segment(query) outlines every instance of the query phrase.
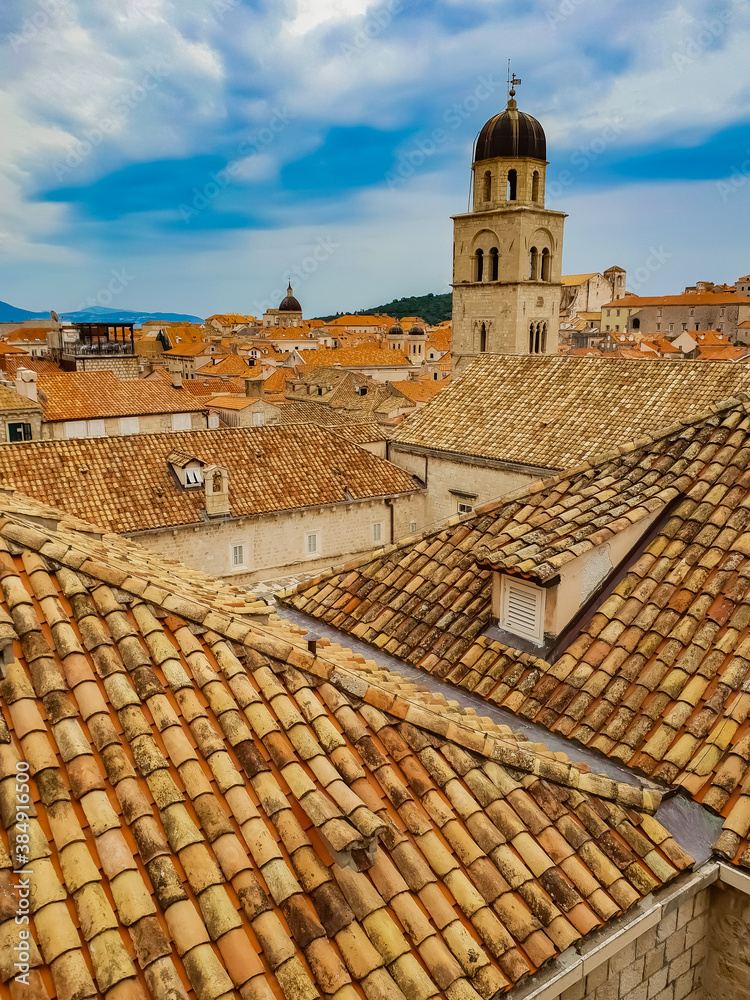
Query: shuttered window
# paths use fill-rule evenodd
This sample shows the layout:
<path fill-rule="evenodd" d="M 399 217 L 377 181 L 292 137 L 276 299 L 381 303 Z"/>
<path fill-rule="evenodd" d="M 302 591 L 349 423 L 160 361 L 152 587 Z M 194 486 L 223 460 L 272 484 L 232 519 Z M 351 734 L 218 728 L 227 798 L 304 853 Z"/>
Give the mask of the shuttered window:
<path fill-rule="evenodd" d="M 500 627 L 511 633 L 536 642 L 542 642 L 544 633 L 544 590 L 530 583 L 503 575 L 502 579 L 501 600 Z"/>

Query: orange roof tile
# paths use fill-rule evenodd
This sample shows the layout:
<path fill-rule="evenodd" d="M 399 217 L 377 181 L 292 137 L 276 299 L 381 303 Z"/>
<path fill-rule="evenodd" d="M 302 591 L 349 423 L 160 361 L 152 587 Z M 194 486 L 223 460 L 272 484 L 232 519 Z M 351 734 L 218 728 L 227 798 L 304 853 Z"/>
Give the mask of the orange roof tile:
<path fill-rule="evenodd" d="M 219 378 L 227 376 L 232 377 L 242 376 L 247 377 L 257 377 L 260 372 L 260 365 L 255 365 L 255 359 L 248 357 L 243 357 L 237 354 L 231 354 L 219 360 L 210 361 L 196 370 L 195 374 L 197 378 Z"/>
<path fill-rule="evenodd" d="M 202 406 L 193 396 L 156 381 L 140 379 L 121 380 L 112 371 L 94 371 L 90 372 L 69 372 L 51 374 L 41 373 L 37 379 L 38 388 L 47 397 L 43 403 L 44 419 L 48 421 L 67 421 L 131 415 L 141 415 L 200 411 Z"/>
<path fill-rule="evenodd" d="M 185 524 L 204 524 L 205 490 L 183 490 L 175 481 L 166 458 L 176 448 L 212 464 L 224 465 L 229 471 L 229 497 L 232 513 L 237 517 L 416 491 L 414 480 L 405 471 L 336 437 L 321 427 L 308 425 L 257 427 L 19 443 L 11 448 L 0 448 L 0 478 L 40 501 L 63 507 L 120 532 Z"/>
<path fill-rule="evenodd" d="M 218 611 L 205 578 L 201 597 L 177 596 L 159 561 L 134 545 L 93 538 L 60 521 L 58 532 L 39 530 L 5 497 L 0 520 L 2 635 L 15 641 L 16 658 L 5 667 L 0 741 L 0 780 L 13 783 L 21 760 L 28 762 L 35 805 L 25 821 L 29 840 L 15 837 L 0 852 L 6 906 L 2 941 L 17 940 L 13 902 L 18 900 L 11 868 L 28 867 L 34 997 L 187 998 L 187 990 L 204 1000 L 238 995 L 263 1000 L 359 995 L 425 997 L 494 998 L 674 877 L 692 861 L 655 816 L 660 794 L 605 779 L 431 694 L 414 691 L 403 679 L 327 642 L 310 654 L 298 629 L 249 614 Z"/>
<path fill-rule="evenodd" d="M 434 395 L 447 387 L 450 383 L 450 379 L 431 379 L 423 381 L 413 381 L 407 380 L 390 382 L 391 387 L 395 389 L 413 402 L 426 402 L 433 398 Z"/>

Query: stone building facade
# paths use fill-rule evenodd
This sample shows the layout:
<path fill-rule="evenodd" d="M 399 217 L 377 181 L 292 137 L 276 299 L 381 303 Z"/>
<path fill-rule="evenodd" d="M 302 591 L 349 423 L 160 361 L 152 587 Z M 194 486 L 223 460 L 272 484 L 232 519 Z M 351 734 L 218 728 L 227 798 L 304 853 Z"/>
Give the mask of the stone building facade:
<path fill-rule="evenodd" d="M 628 296 L 605 304 L 601 311 L 601 332 L 637 332 L 673 337 L 683 332 L 714 330 L 724 333 L 735 343 L 750 343 L 750 331 L 740 325 L 750 320 L 750 295 L 736 292 L 722 292 L 700 291 L 671 296 L 649 297 Z M 607 349 L 606 335 L 602 349 Z"/>
<path fill-rule="evenodd" d="M 453 313 L 453 361 L 455 370 L 463 370 L 479 353 L 556 354 L 558 341 L 563 227 L 565 213 L 545 209 L 546 140 L 539 122 L 518 110 L 512 89 L 506 110 L 486 123 L 477 140 L 473 168 L 473 193 L 472 212 L 454 216 Z"/>

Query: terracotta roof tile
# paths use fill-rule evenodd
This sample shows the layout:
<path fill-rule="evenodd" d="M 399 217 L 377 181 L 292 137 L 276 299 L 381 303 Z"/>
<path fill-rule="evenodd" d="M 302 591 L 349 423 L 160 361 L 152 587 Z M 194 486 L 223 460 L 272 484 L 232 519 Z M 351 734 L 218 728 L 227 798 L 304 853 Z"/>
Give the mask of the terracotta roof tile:
<path fill-rule="evenodd" d="M 0 452 L 0 480 L 15 485 L 41 501 L 67 508 L 120 532 L 158 526 L 203 523 L 204 489 L 182 490 L 177 484 L 166 457 L 175 450 L 229 468 L 229 504 L 235 516 L 407 492 L 417 489 L 409 474 L 323 428 L 308 424 L 303 426 L 239 428 L 20 444 Z"/>
<path fill-rule="evenodd" d="M 38 389 L 44 393 L 43 411 L 45 420 L 49 421 L 89 419 L 114 416 L 154 414 L 180 412 L 199 412 L 202 406 L 192 397 L 159 382 L 147 380 L 121 380 L 112 371 L 78 372 L 49 375 L 41 372 L 38 379 Z"/>
<path fill-rule="evenodd" d="M 309 654 L 299 630 L 275 619 L 251 625 L 225 610 L 221 583 L 213 594 L 205 578 L 182 618 L 166 605 L 180 572 L 128 542 L 93 538 L 68 517 L 46 534 L 34 520 L 44 508 L 20 497 L 0 495 L 3 610 L 16 631 L 15 654 L 0 685 L 10 722 L 8 742 L 0 744 L 0 778 L 13 776 L 20 751 L 29 762 L 39 798 L 26 853 L 13 835 L 14 816 L 0 809 L 16 858 L 33 860 L 32 927 L 40 948 L 34 967 L 49 971 L 58 997 L 187 997 L 184 981 L 199 997 L 215 1000 L 239 989 L 241 996 L 306 998 L 352 988 L 426 998 L 455 990 L 468 1000 L 501 992 L 691 863 L 651 816 L 659 796 L 593 775 L 470 714 L 335 645 L 319 644 L 320 655 Z M 8 943 L 16 925 L 9 915 L 0 925 L 0 941 Z M 93 705 L 88 689 L 95 677 L 104 703 Z M 148 587 L 138 585 L 137 566 L 147 574 Z M 35 664 L 55 664 L 51 676 Z"/>
<path fill-rule="evenodd" d="M 733 363 L 705 365 L 701 362 L 672 362 L 655 359 L 645 366 L 633 366 L 629 361 L 604 357 L 532 357 L 483 355 L 443 392 L 439 392 L 429 403 L 408 417 L 394 437 L 395 442 L 513 462 L 549 469 L 566 469 L 610 449 L 613 441 L 634 441 L 642 434 L 658 430 L 673 421 L 689 420 L 713 404 L 742 391 L 743 367 Z"/>

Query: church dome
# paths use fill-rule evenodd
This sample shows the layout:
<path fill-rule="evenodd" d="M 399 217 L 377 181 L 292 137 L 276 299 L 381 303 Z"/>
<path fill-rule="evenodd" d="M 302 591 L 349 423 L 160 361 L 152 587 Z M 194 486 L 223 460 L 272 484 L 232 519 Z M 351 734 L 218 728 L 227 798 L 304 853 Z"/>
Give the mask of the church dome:
<path fill-rule="evenodd" d="M 301 306 L 296 297 L 294 297 L 291 285 L 289 284 L 286 297 L 281 302 L 279 306 L 279 311 L 292 312 L 290 311 L 301 312 Z"/>
<path fill-rule="evenodd" d="M 511 96 L 506 109 L 493 117 L 483 126 L 476 141 L 475 162 L 496 158 L 513 158 L 528 157 L 546 162 L 546 137 L 541 125 L 535 118 L 518 110 L 516 100 Z"/>
<path fill-rule="evenodd" d="M 388 331 L 388 336 L 403 336 L 404 331 L 400 325 L 396 322 Z"/>
<path fill-rule="evenodd" d="M 415 324 L 410 328 L 409 333 L 410 336 L 419 335 L 424 335 L 425 331 L 421 326 Z"/>

